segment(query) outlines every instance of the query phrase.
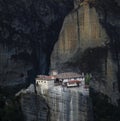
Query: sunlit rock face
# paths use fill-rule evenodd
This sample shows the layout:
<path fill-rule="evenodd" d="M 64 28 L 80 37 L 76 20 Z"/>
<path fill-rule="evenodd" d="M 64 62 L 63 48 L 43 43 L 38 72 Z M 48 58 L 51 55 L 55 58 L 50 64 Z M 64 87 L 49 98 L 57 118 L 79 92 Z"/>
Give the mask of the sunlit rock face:
<path fill-rule="evenodd" d="M 29 81 L 33 79 L 35 74 L 48 74 L 49 69 L 50 57 L 54 44 L 57 40 L 59 32 L 61 28 L 63 20 L 66 15 L 73 8 L 73 4 L 72 0 L 64 0 L 60 1 L 54 0 L 36 0 L 38 1 L 30 0 L 8 0 L 6 1 L 0 0 L 0 54 L 0 70 L 1 82 L 2 84 L 4 80 L 5 84 L 10 83 L 12 84 L 17 81 L 19 83 L 24 82 L 25 78 L 29 78 Z"/>
<path fill-rule="evenodd" d="M 51 68 L 55 68 L 60 65 L 56 63 L 63 63 L 68 60 L 69 61 L 74 54 L 79 50 L 81 53 L 88 48 L 101 47 L 102 47 L 105 45 L 105 41 L 106 41 L 109 39 L 106 33 L 104 28 L 100 25 L 99 20 L 99 18 L 95 8 L 90 8 L 89 5 L 88 1 L 80 2 L 81 1 L 77 2 L 77 4 L 78 6 L 66 17 L 61 31 L 59 37 L 59 39 L 54 48 L 54 50 L 52 54 L 51 63 Z"/>
<path fill-rule="evenodd" d="M 120 60 L 119 56 L 120 50 L 119 52 L 120 39 L 119 41 L 120 35 L 119 36 L 120 29 L 120 25 L 119 23 L 120 19 L 120 15 L 118 11 L 120 10 L 119 3 L 118 3 L 114 1 L 108 1 L 98 0 L 100 1 L 92 0 L 85 0 L 83 1 L 79 0 L 74 2 L 75 6 L 73 11 L 67 16 L 66 17 L 60 33 L 59 38 L 54 48 L 51 58 L 51 69 L 56 69 L 59 71 L 64 71 L 68 70 L 77 71 L 82 71 L 86 72 L 93 73 L 95 80 L 91 85 L 96 91 L 99 91 L 107 95 L 111 98 L 111 102 L 115 104 L 117 104 L 117 102 L 119 98 L 119 91 L 118 87 L 119 81 L 119 60 Z"/>

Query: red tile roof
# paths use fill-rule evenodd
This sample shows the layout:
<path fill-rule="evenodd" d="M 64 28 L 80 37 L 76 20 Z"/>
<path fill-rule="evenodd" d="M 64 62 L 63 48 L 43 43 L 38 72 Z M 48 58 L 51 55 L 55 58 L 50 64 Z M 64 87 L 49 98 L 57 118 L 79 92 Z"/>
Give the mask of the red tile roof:
<path fill-rule="evenodd" d="M 58 78 L 59 79 L 66 79 L 73 78 L 77 78 L 84 77 L 82 75 L 77 73 L 71 72 L 67 72 L 65 73 L 61 73 L 53 76 L 52 74 L 52 76 L 42 75 L 38 75 L 36 79 L 41 79 L 50 80 L 54 78 L 54 79 Z"/>
<path fill-rule="evenodd" d="M 78 80 L 69 80 L 68 83 L 71 84 L 78 83 L 82 83 Z"/>
<path fill-rule="evenodd" d="M 35 79 L 39 79 L 48 80 L 52 80 L 56 77 L 52 76 L 42 75 L 37 75 L 37 78 Z"/>
<path fill-rule="evenodd" d="M 65 73 L 61 73 L 57 75 L 57 78 L 63 78 L 61 79 L 70 78 L 77 78 L 82 77 L 82 75 L 77 73 L 71 72 L 67 72 Z"/>

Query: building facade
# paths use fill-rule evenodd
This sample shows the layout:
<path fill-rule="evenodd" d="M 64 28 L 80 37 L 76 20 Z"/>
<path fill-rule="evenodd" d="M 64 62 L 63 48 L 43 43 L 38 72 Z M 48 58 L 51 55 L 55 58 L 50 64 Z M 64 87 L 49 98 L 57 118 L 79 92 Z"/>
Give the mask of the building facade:
<path fill-rule="evenodd" d="M 36 88 L 38 92 L 42 94 L 46 94 L 48 89 L 52 88 L 53 86 L 54 88 L 54 77 L 51 76 L 39 75 L 38 76 L 36 79 Z"/>

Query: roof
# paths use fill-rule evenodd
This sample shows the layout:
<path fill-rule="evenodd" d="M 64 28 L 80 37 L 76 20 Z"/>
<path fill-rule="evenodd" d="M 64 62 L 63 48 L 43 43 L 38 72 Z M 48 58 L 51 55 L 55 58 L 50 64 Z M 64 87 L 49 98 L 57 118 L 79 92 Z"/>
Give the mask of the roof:
<path fill-rule="evenodd" d="M 52 80 L 56 78 L 53 76 L 41 75 L 37 75 L 37 77 L 36 79 L 40 80 L 38 79 L 47 80 Z"/>
<path fill-rule="evenodd" d="M 65 79 L 66 78 L 77 78 L 82 77 L 82 75 L 77 73 L 71 72 L 67 72 L 65 73 L 61 73 L 57 75 L 57 78 Z"/>
<path fill-rule="evenodd" d="M 79 78 L 84 76 L 82 75 L 77 73 L 71 72 L 68 72 L 64 73 L 59 73 L 61 74 L 46 76 L 48 75 L 37 75 L 37 77 L 36 79 L 40 80 L 38 79 L 47 80 L 52 80 L 57 78 L 60 79 L 64 79 L 75 78 Z"/>
<path fill-rule="evenodd" d="M 71 84 L 78 83 L 82 83 L 78 80 L 69 80 L 68 83 Z"/>

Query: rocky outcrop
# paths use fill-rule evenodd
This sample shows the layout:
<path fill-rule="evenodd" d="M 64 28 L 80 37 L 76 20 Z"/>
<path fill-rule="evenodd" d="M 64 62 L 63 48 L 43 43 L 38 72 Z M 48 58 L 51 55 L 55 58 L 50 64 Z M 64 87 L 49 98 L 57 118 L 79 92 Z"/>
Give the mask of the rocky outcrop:
<path fill-rule="evenodd" d="M 79 121 L 93 121 L 93 116 L 92 112 L 91 99 L 89 96 L 89 89 L 85 89 L 85 88 L 81 86 L 82 87 L 75 87 L 69 88 L 58 85 L 43 91 L 41 91 L 40 86 L 41 85 L 37 85 L 36 87 L 36 91 L 38 95 L 38 96 L 42 96 L 46 101 L 49 107 L 50 115 L 50 121 L 74 121 L 72 120 Z"/>
<path fill-rule="evenodd" d="M 68 70 L 77 71 L 82 71 L 92 73 L 94 78 L 91 85 L 96 91 L 101 92 L 110 97 L 109 102 L 117 105 L 119 97 L 118 90 L 118 85 L 120 88 L 120 61 L 119 63 L 120 57 L 120 34 L 120 22 L 119 24 L 120 16 L 119 12 L 120 10 L 120 2 L 117 0 L 74 0 L 74 9 L 65 19 L 62 29 L 60 33 L 59 39 L 54 48 L 51 60 L 51 69 L 56 69 L 59 71 L 64 71 Z M 48 74 L 49 71 L 50 57 L 54 45 L 58 38 L 59 32 L 61 28 L 64 18 L 69 12 L 73 7 L 73 0 L 14 0 L 0 0 L 0 63 L 0 86 L 4 86 L 9 85 L 12 89 L 12 85 L 18 86 L 25 83 L 26 77 L 29 81 L 33 80 L 36 74 Z M 47 116 L 46 111 L 48 111 L 46 107 L 46 103 L 41 102 L 42 98 L 38 97 L 33 94 L 24 94 L 22 100 L 22 107 L 25 117 L 29 117 L 25 120 L 35 120 L 40 119 L 39 114 L 41 111 L 36 112 L 37 108 L 34 109 L 33 105 L 37 105 L 40 109 L 39 104 L 42 104 L 45 108 L 43 115 Z M 102 116 L 98 118 L 100 120 Z"/>
<path fill-rule="evenodd" d="M 60 65 L 59 64 L 67 62 L 65 61 L 70 61 L 71 59 L 75 54 L 76 53 L 82 54 L 86 49 L 90 48 L 101 47 L 105 46 L 106 41 L 110 40 L 109 39 L 108 35 L 106 34 L 105 29 L 101 26 L 99 22 L 99 18 L 97 13 L 94 7 L 92 8 L 89 7 L 89 5 L 88 1 L 84 1 L 84 2 L 79 1 L 77 4 L 78 6 L 66 17 L 61 31 L 59 37 L 59 39 L 54 48 L 51 59 L 51 68 L 58 68 L 56 67 Z M 73 61 L 75 61 L 74 59 Z M 79 56 L 78 57 L 79 59 Z"/>
<path fill-rule="evenodd" d="M 50 115 L 51 113 L 50 120 L 53 121 L 75 121 L 73 120 L 78 121 L 93 121 L 92 108 L 90 108 L 91 102 L 89 95 L 87 91 L 86 92 L 82 92 L 81 93 L 80 88 L 73 88 L 69 89 L 65 87 L 64 87 L 57 86 L 53 88 L 49 90 L 48 89 L 48 93 L 45 97 L 50 108 Z"/>
<path fill-rule="evenodd" d="M 24 118 L 25 121 L 49 121 L 50 116 L 49 109 L 48 105 L 43 96 L 39 95 L 38 96 L 35 92 L 35 88 L 33 84 L 31 84 L 28 88 L 24 89 L 23 89 L 17 93 L 16 94 L 15 96 L 19 99 L 21 106 L 21 108 Z"/>
<path fill-rule="evenodd" d="M 117 104 L 118 99 L 120 98 L 119 93 L 118 85 L 119 83 L 119 79 L 117 75 L 118 72 L 119 74 L 119 49 L 118 44 L 120 40 L 119 41 L 119 36 L 118 32 L 120 31 L 119 27 L 119 22 L 120 18 L 119 17 L 118 10 L 120 10 L 120 8 L 116 2 L 114 1 L 106 1 L 100 0 L 96 1 L 90 0 L 85 0 L 83 1 L 79 0 L 74 2 L 75 6 L 75 7 L 73 11 L 66 17 L 62 28 L 59 37 L 58 41 L 55 46 L 51 57 L 51 69 L 56 69 L 59 71 L 64 71 L 68 70 L 77 71 L 81 71 L 88 72 L 93 74 L 95 78 L 95 83 L 93 80 L 92 87 L 96 90 L 105 94 L 109 96 L 114 104 Z M 117 17 L 118 19 L 114 19 L 114 17 Z"/>
<path fill-rule="evenodd" d="M 39 96 L 34 93 L 27 93 L 21 96 L 21 103 L 22 111 L 24 115 L 25 121 L 34 121 L 32 120 L 37 121 L 42 121 L 40 120 L 45 121 L 49 121 L 49 109 L 47 105 L 47 102 L 46 104 L 44 98 Z"/>
<path fill-rule="evenodd" d="M 45 95 L 38 95 L 34 93 L 28 92 L 30 93 L 26 92 L 25 93 L 21 92 L 21 106 L 25 121 L 46 121 L 57 121 L 55 120 L 62 121 L 72 121 L 74 120 L 79 121 L 79 120 L 83 121 L 87 120 L 92 121 L 91 119 L 93 118 L 91 114 L 92 114 L 91 111 L 90 104 L 91 106 L 90 97 L 89 99 L 88 95 L 84 95 L 74 90 L 69 91 L 65 91 L 61 90 L 63 92 L 49 92 L 48 95 L 44 96 Z M 51 91 L 53 91 L 52 89 Z"/>

